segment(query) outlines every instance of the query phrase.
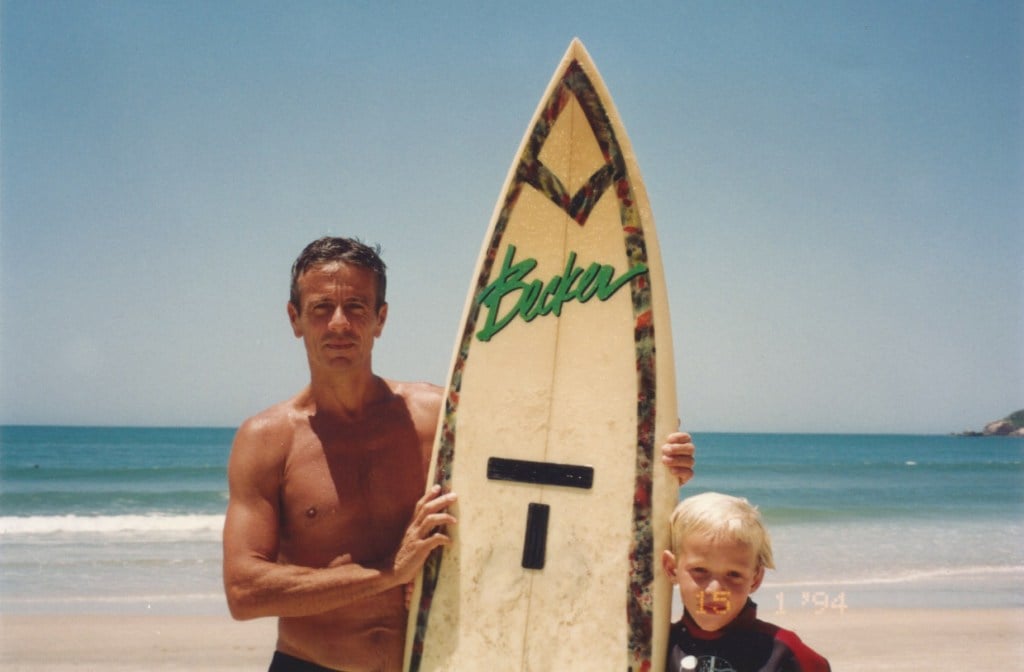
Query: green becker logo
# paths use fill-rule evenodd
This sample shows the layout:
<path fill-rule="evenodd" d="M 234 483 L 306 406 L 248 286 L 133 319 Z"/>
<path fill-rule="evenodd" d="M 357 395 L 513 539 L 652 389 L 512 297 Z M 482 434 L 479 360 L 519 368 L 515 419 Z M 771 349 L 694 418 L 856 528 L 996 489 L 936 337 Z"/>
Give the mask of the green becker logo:
<path fill-rule="evenodd" d="M 538 279 L 529 280 L 526 276 L 537 266 L 537 261 L 532 258 L 513 263 L 516 250 L 515 246 L 509 245 L 497 278 L 483 289 L 476 301 L 488 309 L 484 326 L 476 335 L 480 341 L 488 341 L 518 316 L 528 323 L 537 317 L 553 313 L 558 317 L 564 304 L 571 301 L 585 303 L 595 296 L 602 301 L 606 301 L 633 278 L 646 272 L 648 267 L 640 262 L 619 277 L 615 277 L 615 269 L 610 265 L 591 263 L 585 270 L 576 266 L 576 252 L 570 252 L 563 274 L 554 276 L 546 283 Z M 502 302 L 507 298 L 515 301 L 513 305 L 506 304 L 505 313 L 502 312 Z"/>

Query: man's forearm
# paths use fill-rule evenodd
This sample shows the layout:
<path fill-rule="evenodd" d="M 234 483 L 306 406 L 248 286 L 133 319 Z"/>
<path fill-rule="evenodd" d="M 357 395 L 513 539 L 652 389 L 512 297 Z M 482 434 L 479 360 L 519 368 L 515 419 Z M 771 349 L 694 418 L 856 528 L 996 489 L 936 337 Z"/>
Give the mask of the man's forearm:
<path fill-rule="evenodd" d="M 285 565 L 263 560 L 254 559 L 233 572 L 225 587 L 231 616 L 239 621 L 262 617 L 302 617 L 328 612 L 402 585 L 392 571 L 362 566 L 351 562 L 325 568 L 311 568 L 294 565 Z"/>

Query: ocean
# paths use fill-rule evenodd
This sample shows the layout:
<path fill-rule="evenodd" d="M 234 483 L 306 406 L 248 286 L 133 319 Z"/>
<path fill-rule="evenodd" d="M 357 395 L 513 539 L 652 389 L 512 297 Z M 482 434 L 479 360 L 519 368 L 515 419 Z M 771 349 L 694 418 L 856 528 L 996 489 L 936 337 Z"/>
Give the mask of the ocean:
<path fill-rule="evenodd" d="M 697 476 L 680 491 L 683 496 L 714 490 L 746 497 L 760 508 L 772 536 L 777 566 L 755 595 L 764 616 L 802 610 L 835 613 L 866 607 L 972 608 L 1024 606 L 1024 440 L 941 436 L 694 433 L 698 453 Z M 0 614 L 107 613 L 226 614 L 221 581 L 221 531 L 227 495 L 226 463 L 234 430 L 214 428 L 106 428 L 9 426 L 0 428 Z"/>

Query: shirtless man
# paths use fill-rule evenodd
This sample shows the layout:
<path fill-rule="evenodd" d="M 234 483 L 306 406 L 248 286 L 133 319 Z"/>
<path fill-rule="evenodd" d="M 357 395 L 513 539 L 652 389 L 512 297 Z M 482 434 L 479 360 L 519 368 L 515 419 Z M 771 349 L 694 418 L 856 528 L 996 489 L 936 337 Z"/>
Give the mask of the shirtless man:
<path fill-rule="evenodd" d="M 404 587 L 413 580 L 431 551 L 450 542 L 443 529 L 457 521 L 446 511 L 456 495 L 434 489 L 423 495 L 443 392 L 437 385 L 388 381 L 373 374 L 371 352 L 387 318 L 385 266 L 374 250 L 350 239 L 324 238 L 311 243 L 294 263 L 288 313 L 295 336 L 304 340 L 310 372 L 310 384 L 296 396 L 248 419 L 237 432 L 228 466 L 229 500 L 224 531 L 224 581 L 229 608 L 234 618 L 279 617 L 277 648 L 269 672 L 340 670 L 351 672 L 393 672 L 401 669 L 407 616 Z M 687 433 L 676 433 L 662 448 L 662 460 L 683 484 L 692 476 L 694 448 Z"/>

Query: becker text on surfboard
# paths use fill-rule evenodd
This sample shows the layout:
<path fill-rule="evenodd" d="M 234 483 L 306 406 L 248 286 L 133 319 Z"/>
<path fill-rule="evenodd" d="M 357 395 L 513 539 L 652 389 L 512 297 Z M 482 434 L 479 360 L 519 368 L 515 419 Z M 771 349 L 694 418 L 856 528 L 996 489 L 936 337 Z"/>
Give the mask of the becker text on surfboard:
<path fill-rule="evenodd" d="M 617 277 L 613 266 L 594 262 L 584 269 L 576 265 L 577 253 L 570 252 L 563 273 L 546 281 L 527 278 L 537 265 L 537 259 L 529 258 L 514 262 L 516 246 L 509 245 L 496 278 L 482 290 L 477 299 L 487 310 L 483 328 L 476 335 L 479 340 L 487 342 L 518 316 L 528 323 L 537 317 L 552 314 L 559 316 L 564 304 L 574 301 L 586 303 L 596 296 L 601 302 L 607 300 L 635 277 L 647 272 L 647 266 L 639 262 Z"/>

